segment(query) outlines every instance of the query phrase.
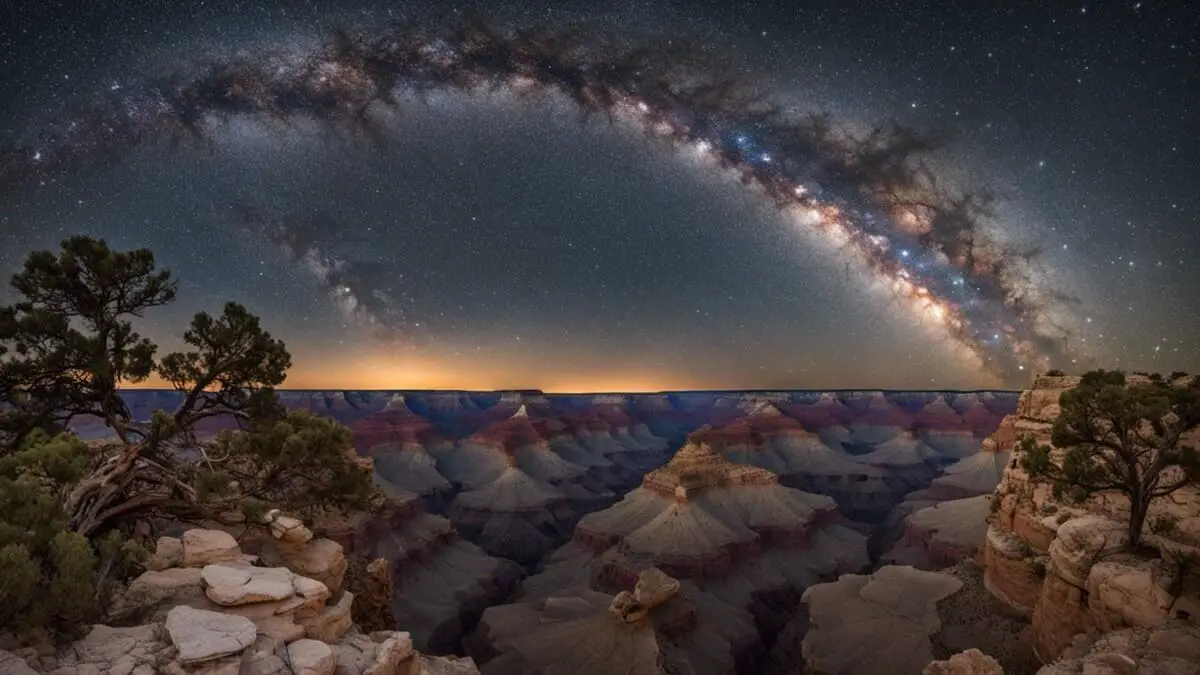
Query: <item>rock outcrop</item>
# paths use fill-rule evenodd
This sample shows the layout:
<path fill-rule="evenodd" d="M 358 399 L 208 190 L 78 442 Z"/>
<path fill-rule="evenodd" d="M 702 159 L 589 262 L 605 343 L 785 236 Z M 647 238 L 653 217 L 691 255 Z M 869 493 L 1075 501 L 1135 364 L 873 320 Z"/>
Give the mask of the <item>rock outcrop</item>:
<path fill-rule="evenodd" d="M 815 433 L 807 431 L 799 421 L 787 415 L 772 402 L 763 402 L 747 415 L 716 429 L 706 427 L 693 434 L 693 438 L 707 443 L 731 461 L 765 469 L 777 475 L 782 484 L 808 492 L 832 497 L 846 516 L 870 519 L 882 517 L 894 506 L 902 494 L 887 480 L 890 475 L 887 470 L 857 461 L 840 449 L 831 448 Z"/>
<path fill-rule="evenodd" d="M 394 395 L 384 408 L 354 423 L 351 428 L 358 451 L 372 458 L 377 482 L 385 489 L 393 487 L 420 495 L 429 511 L 439 513 L 445 510 L 453 496 L 454 489 L 450 481 L 439 472 L 434 455 L 447 449 L 452 444 L 441 436 L 432 423 L 410 410 L 403 395 Z"/>
<path fill-rule="evenodd" d="M 491 608 L 485 612 L 479 631 L 473 639 L 473 652 L 485 655 L 481 670 L 487 675 L 517 675 L 554 672 L 623 675 L 657 675 L 664 672 L 724 673 L 740 671 L 734 656 L 757 637 L 749 614 L 732 614 L 699 592 L 699 603 L 693 596 L 694 589 L 652 567 L 642 571 L 633 590 L 623 590 L 615 596 L 583 588 L 570 589 L 553 597 Z"/>
<path fill-rule="evenodd" d="M 522 575 L 520 567 L 509 560 L 491 556 L 478 546 L 462 538 L 447 518 L 425 512 L 420 496 L 396 490 L 390 494 L 392 507 L 389 513 L 357 518 L 328 534 L 351 551 L 368 560 L 382 559 L 388 561 L 391 588 L 386 599 L 377 596 L 379 589 L 389 584 L 378 572 L 370 579 L 362 579 L 363 585 L 376 588 L 368 602 L 372 617 L 383 614 L 381 603 L 388 602 L 395 624 L 408 630 L 417 649 L 440 654 L 460 652 L 461 637 L 473 628 L 484 608 L 508 597 Z"/>
<path fill-rule="evenodd" d="M 1200 675 L 1200 626 L 1192 621 L 1172 620 L 1152 628 L 1126 628 L 1107 633 L 1099 637 L 1079 635 L 1064 651 L 1058 660 L 1040 669 L 1036 675 L 1098 675 L 1134 673 L 1148 673 L 1167 675 Z"/>
<path fill-rule="evenodd" d="M 950 567 L 966 559 L 982 558 L 982 550 L 988 527 L 987 521 L 991 508 L 992 495 L 982 495 L 975 497 L 938 503 L 916 510 L 905 519 L 905 528 L 902 540 L 883 557 L 883 562 L 889 564 L 909 565 L 924 570 L 934 570 Z"/>
<path fill-rule="evenodd" d="M 697 621 L 739 622 L 735 617 L 751 617 L 757 629 L 748 645 L 742 638 L 724 643 L 738 652 L 724 655 L 722 662 L 734 663 L 739 673 L 760 658 L 765 645 L 780 630 L 805 587 L 842 572 L 858 570 L 867 564 L 865 536 L 842 522 L 832 499 L 781 486 L 775 475 L 763 469 L 729 462 L 704 442 L 692 438 L 666 466 L 647 475 L 641 486 L 611 508 L 582 518 L 571 541 L 546 562 L 543 572 L 527 579 L 522 588 L 529 603 L 565 596 L 576 597 L 581 588 L 614 594 L 634 586 L 641 572 L 653 566 L 682 581 L 687 596 L 696 607 Z M 705 630 L 722 630 L 709 625 Z"/>
<path fill-rule="evenodd" d="M 807 672 L 822 675 L 918 675 L 935 659 L 930 637 L 940 631 L 941 623 L 937 611 L 937 602 L 959 590 L 961 582 L 952 576 L 901 566 L 886 566 L 870 575 L 846 574 L 834 582 L 815 585 L 804 591 L 803 601 L 808 609 L 809 628 L 801 646 Z"/>
<path fill-rule="evenodd" d="M 587 468 L 564 459 L 553 451 L 529 418 L 526 407 L 522 406 L 510 417 L 481 430 L 438 457 L 443 474 L 462 489 L 446 512 L 463 534 L 491 554 L 529 565 L 534 564 L 568 536 L 580 514 L 590 506 L 599 508 L 611 498 L 611 492 L 589 476 Z"/>
<path fill-rule="evenodd" d="M 1011 445 L 1005 450 L 1000 450 L 1000 445 L 995 439 L 989 438 L 980 443 L 977 451 L 944 468 L 941 475 L 933 479 L 929 487 L 923 493 L 928 499 L 937 500 L 960 499 L 980 495 L 990 495 L 995 491 L 1011 458 Z"/>
<path fill-rule="evenodd" d="M 944 396 L 937 396 L 935 400 L 923 406 L 913 419 L 913 428 L 918 434 L 921 440 L 944 456 L 950 458 L 962 458 L 974 454 L 979 447 L 980 441 L 971 425 L 947 402 Z"/>
<path fill-rule="evenodd" d="M 1036 655 L 1044 664 L 1053 661 L 1069 647 L 1078 634 L 1110 631 L 1126 627 L 1154 629 L 1177 615 L 1192 615 L 1200 605 L 1200 584 L 1184 562 L 1200 554 L 1200 489 L 1190 486 L 1151 504 L 1148 530 L 1141 542 L 1151 554 L 1127 552 L 1128 501 L 1120 494 L 1100 493 L 1081 504 L 1059 503 L 1048 486 L 1032 483 L 1015 458 L 1009 460 L 994 497 L 996 510 L 985 539 L 986 586 L 1001 606 L 1032 620 L 1031 644 Z M 1009 450 L 1026 434 L 1041 443 L 1049 443 L 1052 424 L 1059 414 L 1058 396 L 1078 384 L 1079 377 L 1040 377 L 1032 389 L 1021 394 L 1016 415 L 1005 419 L 991 439 L 1001 451 Z M 1154 525 L 1161 522 L 1171 523 L 1171 528 Z"/>
<path fill-rule="evenodd" d="M 952 655 L 948 660 L 934 661 L 924 668 L 921 675 L 1004 675 L 1004 671 L 999 662 L 977 649 L 972 649 Z"/>
<path fill-rule="evenodd" d="M 354 595 L 340 588 L 339 564 L 340 546 L 325 543 L 293 519 L 273 514 L 272 539 L 285 545 L 292 567 L 263 567 L 236 546 L 228 548 L 229 534 L 214 530 L 187 530 L 179 540 L 162 537 L 154 559 L 193 566 L 150 569 L 132 581 L 116 601 L 110 615 L 112 621 L 146 621 L 138 625 L 121 626 L 95 625 L 83 639 L 62 646 L 51 654 L 19 653 L 21 658 L 0 650 L 0 672 L 22 675 L 30 673 L 117 675 L 368 675 L 436 675 L 440 673 L 478 673 L 470 659 L 430 658 L 415 652 L 409 634 L 390 630 L 362 635 L 350 616 Z M 333 585 L 303 574 L 314 569 Z"/>

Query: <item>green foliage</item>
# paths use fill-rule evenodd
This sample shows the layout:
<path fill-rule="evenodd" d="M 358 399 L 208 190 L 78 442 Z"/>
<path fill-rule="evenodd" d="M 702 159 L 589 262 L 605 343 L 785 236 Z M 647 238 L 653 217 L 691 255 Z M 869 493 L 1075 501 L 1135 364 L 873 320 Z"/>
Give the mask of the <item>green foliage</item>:
<path fill-rule="evenodd" d="M 24 438 L 19 447 L 0 456 L 0 606 L 7 609 L 0 614 L 0 631 L 22 631 L 37 627 L 69 632 L 95 615 L 95 557 L 86 538 L 66 530 L 67 520 L 61 505 L 61 496 L 70 485 L 85 475 L 90 465 L 87 445 L 69 433 L 52 436 L 37 430 Z"/>
<path fill-rule="evenodd" d="M 61 508 L 61 496 L 70 484 L 84 475 L 89 466 L 87 446 L 75 436 L 66 433 L 51 437 L 38 430 L 24 439 L 19 447 L 0 456 L 0 547 L 17 543 L 35 555 L 48 550 L 54 535 L 65 527 L 66 519 Z"/>
<path fill-rule="evenodd" d="M 304 513 L 370 507 L 377 498 L 370 471 L 356 462 L 348 430 L 333 420 L 283 411 L 274 393 L 292 363 L 284 344 L 262 328 L 258 318 L 236 303 L 227 303 L 219 316 L 197 313 L 184 334 L 185 350 L 156 360 L 157 346 L 134 331 L 131 320 L 175 299 L 175 284 L 168 272 L 157 271 L 150 251 L 113 252 L 103 240 L 76 237 L 63 241 L 60 252 L 34 251 L 11 283 L 23 299 L 0 310 L 0 608 L 0 632 L 41 627 L 68 632 L 97 617 L 112 583 L 132 573 L 145 552 L 125 534 L 135 520 L 147 517 L 205 519 L 233 510 L 258 517 L 272 507 Z M 151 420 L 135 420 L 119 395 L 118 386 L 142 381 L 156 372 L 184 396 L 178 409 L 154 413 Z M 102 419 L 120 440 L 94 450 L 62 428 L 79 414 Z M 196 425 L 210 417 L 236 418 L 247 431 L 204 442 L 196 440 Z M 197 451 L 200 461 L 186 459 L 179 446 Z"/>
<path fill-rule="evenodd" d="M 19 413 L 27 427 L 64 423 L 76 415 L 93 414 L 114 426 L 130 414 L 115 390 L 118 383 L 143 381 L 152 373 L 155 345 L 135 332 L 129 319 L 142 316 L 145 310 L 172 302 L 177 289 L 168 272 L 154 272 L 154 256 L 145 249 L 119 253 L 110 249 L 104 241 L 76 236 L 63 242 L 59 255 L 41 250 L 29 255 L 21 271 L 12 278 L 12 287 L 25 298 L 11 307 L 0 308 L 0 355 L 7 353 L 16 357 L 0 360 L 0 401 L 20 399 Z"/>
<path fill-rule="evenodd" d="M 291 410 L 279 417 L 258 421 L 245 432 L 222 434 L 211 447 L 211 456 L 220 458 L 218 471 L 202 468 L 197 473 L 210 483 L 208 497 L 211 502 L 229 503 L 231 498 L 245 510 L 247 502 L 259 505 L 268 504 L 292 513 L 313 515 L 325 508 L 369 509 L 377 497 L 371 472 L 355 462 L 351 431 L 332 419 L 311 414 L 307 411 Z"/>
<path fill-rule="evenodd" d="M 1124 493 L 1130 500 L 1130 547 L 1137 547 L 1150 503 L 1155 499 L 1168 495 L 1200 476 L 1200 459 L 1195 448 L 1180 442 L 1183 433 L 1200 425 L 1200 386 L 1174 387 L 1160 380 L 1128 386 L 1123 372 L 1101 370 L 1085 373 L 1078 387 L 1063 392 L 1059 401 L 1061 412 L 1053 427 L 1051 437 L 1053 445 L 1061 450 L 1061 457 L 1057 462 L 1050 446 L 1037 444 L 1031 437 L 1023 438 L 1018 447 L 1021 465 L 1034 479 L 1051 482 L 1056 497 L 1079 502 L 1100 491 L 1112 490 Z"/>

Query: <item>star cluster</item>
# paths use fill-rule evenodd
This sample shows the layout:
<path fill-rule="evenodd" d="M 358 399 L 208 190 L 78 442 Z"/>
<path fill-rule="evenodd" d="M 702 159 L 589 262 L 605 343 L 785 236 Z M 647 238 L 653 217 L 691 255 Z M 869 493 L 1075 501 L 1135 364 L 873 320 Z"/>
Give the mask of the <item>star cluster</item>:
<path fill-rule="evenodd" d="M 1085 91 L 1038 94 L 1043 80 L 1067 67 L 1081 86 L 1111 59 L 1073 39 L 1070 30 L 1112 31 L 1111 21 L 1013 7 L 1001 18 L 967 8 L 955 15 L 881 8 L 868 21 L 816 3 L 796 12 L 760 4 L 736 15 L 702 7 L 564 9 L 549 17 L 513 5 L 482 19 L 465 11 L 400 17 L 387 8 L 322 10 L 309 6 L 272 6 L 273 33 L 192 32 L 193 58 L 165 57 L 150 38 L 136 68 L 117 62 L 87 69 L 100 87 L 72 88 L 44 72 L 18 73 L 5 87 L 21 94 L 6 113 L 6 141 L 0 144 L 0 190 L 11 205 L 0 224 L 13 246 L 48 238 L 20 231 L 19 216 L 67 230 L 88 229 L 77 213 L 116 202 L 118 211 L 164 211 L 113 199 L 112 164 L 159 171 L 153 191 L 192 211 L 199 192 L 209 212 L 195 227 L 242 245 L 198 296 L 254 294 L 255 281 L 300 285 L 326 300 L 341 325 L 304 344 L 321 360 L 350 343 L 371 354 L 374 371 L 430 374 L 411 386 L 474 386 L 462 373 L 490 372 L 481 384 L 601 389 L 685 386 L 921 386 L 931 371 L 947 386 L 1022 382 L 1034 370 L 1098 363 L 1145 369 L 1185 369 L 1200 356 L 1194 300 L 1197 196 L 1183 187 L 1197 176 L 1195 139 L 1173 130 L 1197 118 L 1184 86 L 1197 75 L 1176 67 L 1197 49 L 1185 28 L 1197 18 L 1146 3 L 1125 10 L 1151 26 L 1128 30 L 1114 70 L 1143 78 L 1128 86 L 1143 99 L 1129 102 L 1113 92 L 1090 120 L 1064 110 Z M 718 223 L 674 223 L 665 246 L 632 229 L 645 214 L 578 218 L 555 203 L 522 223 L 517 209 L 485 205 L 464 218 L 419 214 L 432 203 L 452 211 L 477 192 L 491 196 L 505 181 L 470 174 L 487 156 L 420 143 L 421 123 L 434 138 L 453 132 L 445 122 L 472 105 L 507 119 L 456 130 L 480 147 L 530 135 L 521 125 L 543 113 L 560 145 L 587 144 L 589 156 L 562 156 L 567 147 L 543 148 L 581 183 L 599 173 L 594 198 L 622 202 L 618 164 L 649 152 L 642 164 L 675 162 L 675 186 L 714 180 L 730 216 L 724 226 L 758 233 L 711 236 Z M 767 280 L 742 270 L 700 293 L 666 261 L 673 251 L 719 270 L 714 256 L 778 265 Z M 803 280 L 786 300 L 760 289 L 797 274 L 799 244 L 824 257 L 809 273 L 845 272 L 839 282 Z M 812 356 L 834 350 L 846 364 L 870 349 L 887 363 L 907 351 L 902 372 L 832 372 Z M 887 321 L 906 325 L 887 344 L 855 325 L 849 302 L 886 306 Z M 1135 143 L 1117 138 L 1119 111 L 1130 117 L 1176 116 Z M 6 60 L 35 40 L 36 22 L 26 20 L 0 51 Z M 709 334 L 665 336 L 694 321 L 678 305 L 686 295 Z M 686 352 L 719 344 L 724 364 L 699 377 L 704 360 Z M 746 238 L 787 239 L 792 256 L 760 252 Z M 645 146 L 606 163 L 594 159 L 596 147 L 623 148 L 634 139 Z M 291 325 L 311 294 L 269 308 Z M 480 250 L 521 266 L 546 260 L 544 275 L 480 260 Z M 246 167 L 256 185 L 213 178 L 231 163 Z M 387 158 L 399 153 L 418 175 L 401 184 Z M 598 384 L 606 355 L 625 364 L 621 377 Z M 922 24 L 949 43 L 939 55 L 931 38 L 903 39 Z M 210 21 L 217 26 L 251 10 L 232 3 Z M 320 182 L 323 167 L 328 200 L 315 208 L 308 184 Z M 892 65 L 863 66 L 864 58 L 911 61 L 903 78 Z M 421 241 L 423 260 L 382 250 Z M 135 226 L 114 230 L 139 244 L 155 236 Z M 1146 154 L 1167 142 L 1170 160 L 1157 167 Z M 897 81 L 913 84 L 908 101 L 898 100 Z M 1060 55 L 1035 41 L 1054 33 Z M 998 101 L 997 93 L 1023 93 L 1025 101 Z M 996 26 L 1008 27 L 1008 43 L 996 44 Z M 346 191 L 330 187 L 329 180 L 356 180 Z M 454 269 L 464 251 L 472 251 L 469 268 Z M 494 296 L 507 282 L 520 298 Z M 403 212 L 383 213 L 404 195 Z M 659 219 L 682 216 L 661 204 Z M 871 42 L 853 59 L 847 48 Z M 1042 150 L 1019 166 L 1030 147 Z"/>

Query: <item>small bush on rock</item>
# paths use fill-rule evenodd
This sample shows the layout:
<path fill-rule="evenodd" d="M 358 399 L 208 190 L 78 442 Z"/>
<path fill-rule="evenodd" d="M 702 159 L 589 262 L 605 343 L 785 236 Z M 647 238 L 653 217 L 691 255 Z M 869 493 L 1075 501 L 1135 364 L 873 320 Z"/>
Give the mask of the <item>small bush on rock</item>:
<path fill-rule="evenodd" d="M 1149 520 L 1149 525 L 1152 533 L 1161 536 L 1170 536 L 1176 534 L 1178 530 L 1179 521 L 1178 517 L 1168 513 L 1162 513 L 1155 516 Z"/>

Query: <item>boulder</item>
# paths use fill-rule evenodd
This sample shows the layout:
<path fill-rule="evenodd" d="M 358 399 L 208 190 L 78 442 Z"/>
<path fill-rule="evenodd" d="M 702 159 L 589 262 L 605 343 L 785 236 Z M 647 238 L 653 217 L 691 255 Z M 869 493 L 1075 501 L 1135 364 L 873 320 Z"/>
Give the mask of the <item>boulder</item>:
<path fill-rule="evenodd" d="M 302 521 L 292 517 L 277 515 L 270 522 L 269 527 L 272 537 L 285 543 L 298 545 L 308 543 L 313 537 L 312 531 L 304 525 Z"/>
<path fill-rule="evenodd" d="M 294 574 L 286 568 L 234 567 L 220 564 L 211 564 L 203 567 L 202 574 L 206 596 L 215 603 L 222 606 L 229 607 L 258 603 L 283 601 L 292 598 L 295 593 Z"/>
<path fill-rule="evenodd" d="M 947 660 L 932 662 L 922 671 L 922 675 L 1005 675 L 999 662 L 977 649 L 971 649 L 953 655 Z"/>
<path fill-rule="evenodd" d="M 113 600 L 113 605 L 108 612 L 110 616 L 121 618 L 146 618 L 159 607 L 165 604 L 193 604 L 197 601 L 203 602 L 204 596 L 201 589 L 202 577 L 201 570 L 196 568 L 172 568 L 161 570 L 148 570 L 129 583 L 128 587 Z"/>
<path fill-rule="evenodd" d="M 261 555 L 262 560 L 269 565 L 288 568 L 297 574 L 319 581 L 325 585 L 331 594 L 335 594 L 342 589 L 348 564 L 342 545 L 330 539 L 319 538 L 300 545 L 285 544 L 281 541 L 271 541 L 265 542 Z"/>
<path fill-rule="evenodd" d="M 1089 612 L 1098 629 L 1108 631 L 1128 626 L 1149 627 L 1165 623 L 1174 599 L 1169 587 L 1174 579 L 1160 559 L 1140 559 L 1123 555 L 1122 559 L 1099 562 L 1092 567 L 1087 580 L 1088 602 Z"/>
<path fill-rule="evenodd" d="M 414 652 L 410 634 L 405 632 L 393 632 L 390 636 L 383 640 L 376 649 L 374 662 L 364 671 L 363 675 L 389 675 L 393 673 L 402 673 L 401 664 L 412 658 Z"/>
<path fill-rule="evenodd" d="M 425 655 L 421 655 L 419 663 L 419 675 L 481 675 L 473 659 L 469 658 L 442 656 L 433 657 Z"/>
<path fill-rule="evenodd" d="M 1092 565 L 1106 556 L 1117 553 L 1125 547 L 1128 541 L 1127 524 L 1103 517 L 1090 515 L 1072 519 L 1058 527 L 1057 536 L 1050 544 L 1049 551 L 1054 573 L 1069 583 L 1080 588 L 1084 588 Z"/>
<path fill-rule="evenodd" d="M 159 571 L 178 566 L 183 563 L 183 541 L 179 538 L 166 536 L 157 538 L 155 553 L 145 563 L 145 567 L 149 570 Z"/>
<path fill-rule="evenodd" d="M 74 675 L 78 673 L 132 673 L 136 675 L 150 675 L 159 671 L 173 658 L 175 651 L 158 623 L 139 626 L 116 628 L 98 624 L 82 639 L 59 650 L 56 656 L 56 667 L 45 669 L 55 675 Z"/>
<path fill-rule="evenodd" d="M 353 622 L 351 611 L 354 595 L 349 592 L 344 592 L 335 604 L 324 606 L 321 611 L 314 616 L 301 619 L 301 623 L 305 628 L 306 637 L 331 643 L 344 635 L 350 628 Z"/>
<path fill-rule="evenodd" d="M 38 675 L 38 671 L 34 670 L 21 658 L 7 651 L 0 650 L 0 674 L 5 675 Z"/>
<path fill-rule="evenodd" d="M 1037 671 L 1039 675 L 1129 675 L 1142 674 L 1165 675 L 1200 675 L 1200 626 L 1192 622 L 1172 620 L 1156 628 L 1125 628 L 1097 636 L 1079 635 L 1063 652 L 1060 658 Z"/>
<path fill-rule="evenodd" d="M 336 661 L 333 651 L 329 645 L 321 641 L 309 639 L 300 639 L 287 646 L 288 665 L 293 675 L 332 675 L 335 669 Z"/>
<path fill-rule="evenodd" d="M 177 606 L 168 613 L 165 626 L 171 641 L 178 650 L 180 663 L 187 665 L 203 663 L 240 653 L 255 641 L 257 633 L 256 625 L 245 617 L 195 609 L 185 606 Z"/>
<path fill-rule="evenodd" d="M 240 560 L 242 553 L 237 542 L 229 533 L 218 530 L 192 529 L 184 533 L 182 539 L 182 564 L 186 567 L 203 567 L 210 564 Z"/>

